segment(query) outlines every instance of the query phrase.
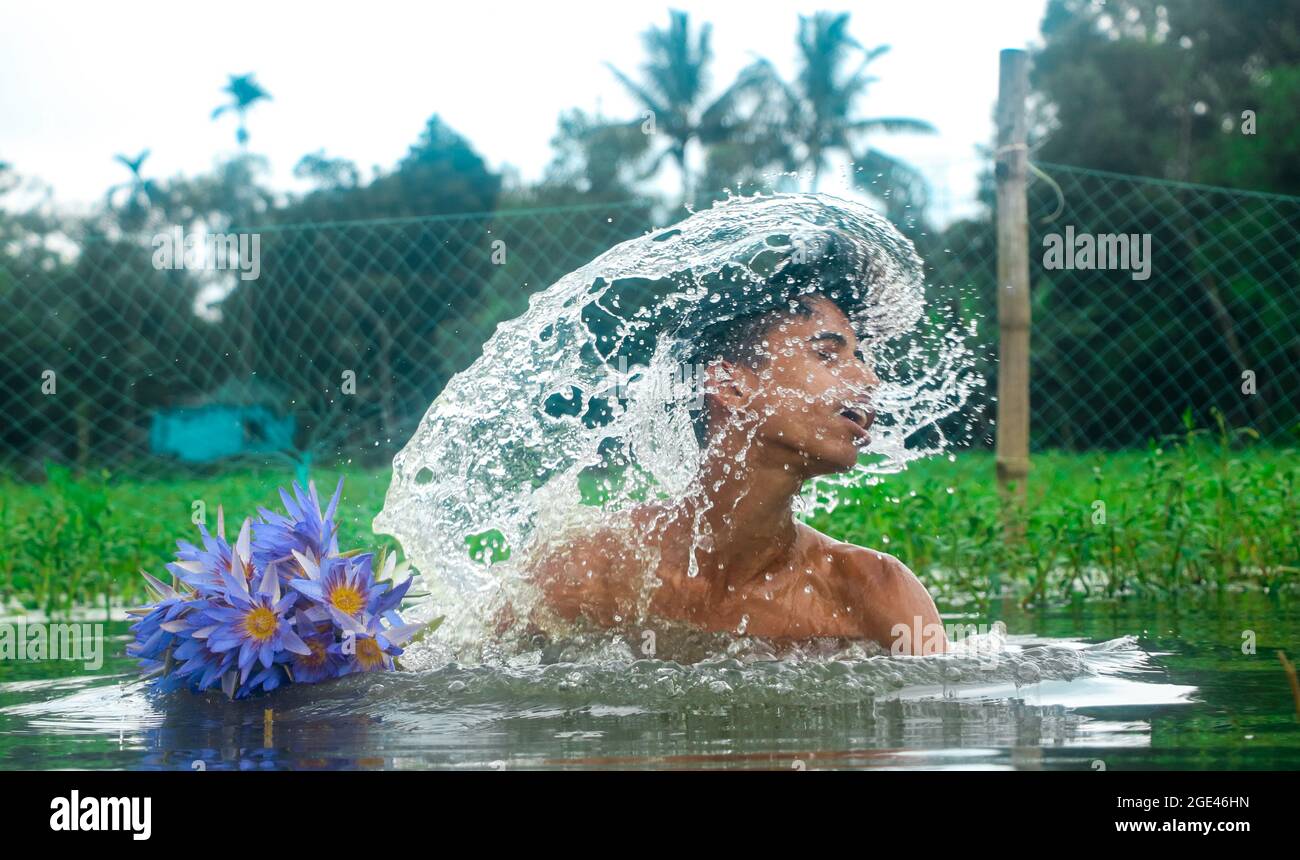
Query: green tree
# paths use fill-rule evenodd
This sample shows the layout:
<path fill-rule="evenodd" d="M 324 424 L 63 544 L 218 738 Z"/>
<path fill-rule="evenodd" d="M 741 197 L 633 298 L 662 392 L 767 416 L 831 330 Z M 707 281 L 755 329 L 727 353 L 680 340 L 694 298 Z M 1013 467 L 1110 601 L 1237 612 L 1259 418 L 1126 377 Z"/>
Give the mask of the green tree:
<path fill-rule="evenodd" d="M 551 142 L 554 154 L 541 183 L 528 191 L 529 202 L 542 205 L 560 205 L 573 202 L 624 201 L 635 196 L 634 185 L 645 172 L 644 164 L 650 148 L 650 137 L 642 133 L 638 124 L 613 121 L 599 115 L 589 115 L 578 108 L 561 113 L 556 133 Z"/>
<path fill-rule="evenodd" d="M 300 172 L 319 186 L 301 198 L 263 212 L 258 222 L 271 224 L 262 241 L 260 278 L 240 283 L 220 302 L 221 312 L 252 345 L 239 352 L 257 378 L 290 392 L 298 430 L 296 457 L 334 456 L 346 444 L 401 438 L 445 382 L 448 344 L 464 352 L 464 344 L 451 336 L 452 327 L 482 305 L 482 287 L 495 273 L 481 215 L 496 208 L 502 182 L 468 141 L 434 115 L 398 165 L 361 184 L 352 163 L 315 154 L 300 160 Z M 360 397 L 340 396 L 341 373 L 353 370 Z M 421 217 L 473 213 L 464 223 Z M 391 223 L 366 225 L 356 222 L 384 218 Z"/>
<path fill-rule="evenodd" d="M 321 189 L 345 190 L 356 188 L 360 180 L 360 174 L 355 164 L 347 159 L 327 157 L 323 149 L 302 157 L 294 168 L 294 175 L 299 178 L 308 179 Z"/>
<path fill-rule="evenodd" d="M 1300 80 L 1295 59 L 1300 55 L 1300 0 L 1112 0 L 1103 6 L 1074 0 L 1050 0 L 1042 24 L 1043 44 L 1032 59 L 1032 143 L 1037 160 L 1163 179 L 1300 194 L 1300 174 L 1293 156 L 1300 119 Z M 1140 404 L 1125 404 L 1122 386 L 1103 399 L 1120 407 L 1114 416 L 1100 413 L 1108 430 L 1146 414 L 1147 404 L 1192 405 L 1208 421 L 1208 406 L 1222 405 L 1231 420 L 1270 430 L 1294 420 L 1295 404 L 1278 395 L 1227 399 L 1247 370 L 1273 381 L 1273 392 L 1285 392 L 1299 351 L 1292 309 L 1295 257 L 1288 250 L 1297 232 L 1293 207 L 1278 204 L 1266 212 L 1228 194 L 1107 179 L 1105 187 L 1066 188 L 1065 209 L 1074 220 L 1100 201 L 1096 230 L 1151 234 L 1163 278 L 1160 289 L 1133 295 L 1128 289 L 1103 287 L 1074 272 L 1042 277 L 1036 298 L 1062 342 L 1035 336 L 1035 385 L 1058 383 L 1062 399 L 1089 400 L 1074 380 L 1098 379 L 1119 372 L 1144 394 Z M 1031 206 L 1056 208 L 1055 195 L 1042 182 L 1031 186 Z M 1185 359 L 1153 374 L 1154 356 L 1181 355 Z M 1136 431 L 1136 438 L 1177 427 L 1153 420 Z M 1258 128 L 1246 132 L 1245 110 L 1253 110 Z M 1071 416 L 1082 425 L 1089 415 Z"/>
<path fill-rule="evenodd" d="M 236 136 L 241 147 L 246 147 L 249 137 L 246 125 L 247 112 L 254 105 L 261 101 L 269 100 L 272 96 L 255 81 L 253 73 L 242 75 L 230 75 L 228 84 L 222 90 L 230 96 L 229 102 L 216 108 L 212 114 L 213 121 L 228 111 L 234 111 L 238 122 Z"/>
<path fill-rule="evenodd" d="M 878 132 L 935 132 L 933 126 L 923 120 L 901 117 L 857 118 L 856 104 L 876 78 L 868 73 L 868 66 L 890 49 L 886 44 L 867 50 L 848 33 L 849 13 L 819 12 L 812 16 L 801 16 L 797 38 L 799 66 L 794 86 L 790 92 L 789 122 L 793 137 L 802 143 L 801 163 L 811 174 L 810 188 L 816 192 L 830 153 L 842 150 L 853 162 L 870 162 L 874 172 L 887 174 L 897 182 L 915 183 L 915 173 L 905 165 L 879 151 L 862 148 L 865 136 Z M 845 69 L 855 56 L 861 56 L 857 66 L 851 73 Z"/>
<path fill-rule="evenodd" d="M 657 173 L 665 159 L 671 159 L 681 175 L 683 203 L 694 203 L 694 187 L 689 155 L 696 141 L 706 146 L 727 141 L 745 124 L 738 114 L 744 95 L 771 79 L 767 63 L 758 62 L 743 70 L 734 82 L 715 98 L 708 98 L 710 80 L 708 68 L 712 60 L 711 25 L 705 24 L 693 35 L 688 13 L 671 10 L 667 29 L 652 27 L 643 36 L 648 59 L 643 65 L 644 82 L 638 83 L 611 64 L 606 65 L 649 115 L 637 123 L 646 129 L 653 123 L 654 132 L 667 138 L 667 144 L 654 158 L 646 176 Z"/>
<path fill-rule="evenodd" d="M 125 230 L 139 230 L 147 219 L 157 194 L 156 182 L 143 178 L 142 168 L 150 153 L 150 149 L 145 149 L 133 159 L 118 153 L 114 158 L 129 170 L 131 177 L 129 181 L 112 186 L 107 192 L 106 199 L 109 209 L 118 211 L 120 222 Z M 115 202 L 123 196 L 125 191 L 125 202 L 119 207 Z"/>
<path fill-rule="evenodd" d="M 1050 0 L 1042 23 L 1043 47 L 1034 54 L 1031 83 L 1037 94 L 1033 127 L 1042 160 L 1131 174 L 1218 184 L 1245 179 L 1258 189 L 1300 195 L 1300 175 L 1294 158 L 1275 157 L 1300 125 L 1300 101 L 1294 99 L 1294 69 L 1300 56 L 1300 0 L 1113 0 L 1101 7 L 1075 0 Z M 1263 133 L 1242 135 L 1243 110 L 1256 110 Z"/>

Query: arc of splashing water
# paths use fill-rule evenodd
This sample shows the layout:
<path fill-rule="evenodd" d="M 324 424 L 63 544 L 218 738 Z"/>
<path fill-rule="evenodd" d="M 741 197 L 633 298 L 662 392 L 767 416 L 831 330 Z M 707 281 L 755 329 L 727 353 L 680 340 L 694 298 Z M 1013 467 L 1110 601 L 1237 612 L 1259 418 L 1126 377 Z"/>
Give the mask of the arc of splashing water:
<path fill-rule="evenodd" d="M 511 565 L 487 566 L 468 558 L 467 537 L 495 533 L 516 554 L 542 530 L 579 516 L 582 477 L 615 466 L 673 494 L 690 485 L 698 455 L 685 398 L 652 394 L 652 386 L 629 385 L 622 398 L 606 398 L 611 364 L 622 359 L 651 377 L 688 360 L 695 342 L 713 323 L 754 311 L 780 285 L 798 291 L 842 290 L 855 310 L 850 319 L 886 362 L 885 383 L 875 396 L 885 420 L 878 422 L 872 449 L 885 457 L 876 470 L 893 470 L 920 454 L 907 448 L 907 437 L 960 409 L 978 379 L 956 330 L 925 329 L 920 261 L 910 243 L 881 216 L 860 204 L 823 195 L 776 195 L 728 200 L 668 228 L 622 243 L 531 298 L 527 313 L 500 325 L 476 362 L 452 379 L 430 407 L 407 445 L 394 457 L 392 482 L 374 529 L 397 538 L 447 618 L 444 635 L 471 637 L 481 634 L 488 597 L 511 580 Z M 628 487 L 614 489 L 604 508 L 617 511 L 631 503 Z M 890 368 L 909 375 L 891 380 Z"/>

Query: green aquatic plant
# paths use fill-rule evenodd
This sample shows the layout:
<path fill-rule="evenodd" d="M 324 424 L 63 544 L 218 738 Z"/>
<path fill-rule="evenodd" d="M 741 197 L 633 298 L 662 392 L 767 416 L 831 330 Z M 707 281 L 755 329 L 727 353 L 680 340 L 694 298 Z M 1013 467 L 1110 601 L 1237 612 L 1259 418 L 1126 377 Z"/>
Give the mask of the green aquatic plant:
<path fill-rule="evenodd" d="M 1215 413 L 1213 428 L 1196 427 L 1187 414 L 1183 432 L 1152 442 L 1145 451 L 1074 454 L 1048 452 L 1035 456 L 1023 541 L 1005 541 L 991 455 L 973 452 L 951 460 L 921 463 L 870 486 L 841 490 L 835 510 L 813 516 L 813 524 L 840 538 L 897 554 L 926 579 L 950 607 L 1008 592 L 1028 603 L 1066 601 L 1075 597 L 1115 597 L 1132 594 L 1169 595 L 1188 588 L 1220 588 L 1248 583 L 1271 591 L 1295 584 L 1300 568 L 1300 540 L 1295 489 L 1300 466 L 1295 449 L 1263 446 L 1254 430 L 1229 427 L 1221 413 Z"/>
<path fill-rule="evenodd" d="M 1220 416 L 1211 429 L 1192 425 L 1189 418 L 1182 432 L 1151 443 L 1144 451 L 1037 454 L 1030 479 L 1025 541 L 1005 542 L 992 454 L 978 451 L 912 463 L 908 469 L 868 485 L 836 488 L 837 505 L 809 516 L 810 523 L 835 537 L 895 554 L 922 576 L 946 608 L 985 606 L 997 595 L 1010 594 L 1034 604 L 1131 595 L 1169 596 L 1182 590 L 1252 585 L 1271 591 L 1294 586 L 1300 577 L 1300 459 L 1295 448 L 1264 446 L 1250 430 L 1229 428 Z M 189 524 L 196 500 L 243 510 L 276 501 L 268 489 L 283 475 L 252 472 L 170 480 L 132 480 L 100 473 L 81 475 L 51 467 L 44 485 L 0 479 L 0 592 L 12 605 L 55 612 L 141 598 L 138 567 L 171 552 L 175 534 Z M 350 544 L 375 543 L 370 523 L 382 502 L 388 471 L 346 470 L 352 500 L 339 513 L 340 538 Z M 465 552 L 485 563 L 503 560 L 509 548 L 487 532 L 466 541 Z M 601 495 L 594 480 L 582 490 L 598 505 Z"/>

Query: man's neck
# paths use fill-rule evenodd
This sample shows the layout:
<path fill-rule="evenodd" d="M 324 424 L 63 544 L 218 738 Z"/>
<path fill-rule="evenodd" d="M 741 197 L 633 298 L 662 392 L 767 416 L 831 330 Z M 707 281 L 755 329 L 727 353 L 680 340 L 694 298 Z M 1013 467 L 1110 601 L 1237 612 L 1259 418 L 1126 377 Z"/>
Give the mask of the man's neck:
<path fill-rule="evenodd" d="M 707 459 L 701 471 L 699 493 L 688 506 L 691 516 L 687 525 L 700 530 L 712 538 L 702 544 L 710 549 L 697 551 L 700 572 L 723 585 L 740 585 L 781 567 L 789 558 L 797 537 L 797 529 L 793 513 L 793 500 L 801 488 L 804 479 L 785 458 L 756 443 L 750 446 L 743 461 L 737 462 L 733 451 L 726 450 Z"/>

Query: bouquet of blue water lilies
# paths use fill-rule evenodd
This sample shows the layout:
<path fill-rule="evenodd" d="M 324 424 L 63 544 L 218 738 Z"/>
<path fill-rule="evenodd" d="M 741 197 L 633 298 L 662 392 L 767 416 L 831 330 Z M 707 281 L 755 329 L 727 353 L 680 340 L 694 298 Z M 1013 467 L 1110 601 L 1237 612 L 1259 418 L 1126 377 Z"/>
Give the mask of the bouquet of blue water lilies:
<path fill-rule="evenodd" d="M 287 516 L 260 507 L 258 518 L 245 519 L 232 546 L 225 538 L 224 513 L 219 509 L 215 536 L 201 524 L 202 547 L 178 540 L 177 560 L 166 566 L 175 583 L 170 586 L 142 570 L 155 599 L 151 605 L 130 611 L 137 617 L 127 654 L 140 660 L 146 676 L 155 677 L 164 691 L 185 688 L 198 692 L 219 686 L 228 697 L 241 698 L 292 683 L 314 683 L 354 673 L 393 670 L 403 648 L 427 626 L 405 623 L 396 610 L 412 584 L 409 576 L 399 584 L 396 579 L 407 568 L 392 554 L 378 556 L 357 550 L 339 553 L 335 522 L 343 479 L 323 514 L 314 484 L 293 485 L 293 496 L 279 490 Z"/>

